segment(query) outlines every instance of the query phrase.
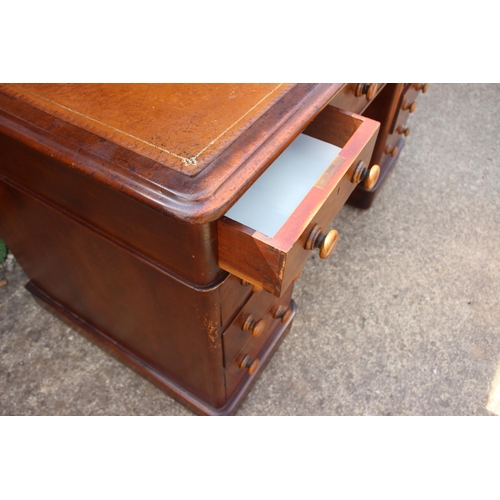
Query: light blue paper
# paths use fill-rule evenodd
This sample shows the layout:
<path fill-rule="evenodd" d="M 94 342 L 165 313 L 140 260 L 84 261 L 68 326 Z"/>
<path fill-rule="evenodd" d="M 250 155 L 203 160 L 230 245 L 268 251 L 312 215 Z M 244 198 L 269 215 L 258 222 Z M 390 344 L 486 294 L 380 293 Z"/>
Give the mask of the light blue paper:
<path fill-rule="evenodd" d="M 227 213 L 226 216 L 242 224 L 258 231 L 270 237 L 274 236 L 297 207 L 339 153 L 341 148 L 301 133 L 290 145 L 267 169 Z"/>

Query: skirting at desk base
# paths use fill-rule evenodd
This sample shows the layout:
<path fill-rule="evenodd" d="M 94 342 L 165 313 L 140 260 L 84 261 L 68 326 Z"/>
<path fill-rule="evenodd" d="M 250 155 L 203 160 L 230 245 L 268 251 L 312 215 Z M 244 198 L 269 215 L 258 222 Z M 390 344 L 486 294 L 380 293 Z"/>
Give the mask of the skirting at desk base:
<path fill-rule="evenodd" d="M 296 311 L 296 303 L 292 300 L 290 306 L 292 313 L 285 324 L 280 323 L 264 345 L 259 356 L 260 364 L 252 375 L 245 376 L 240 385 L 223 407 L 215 408 L 209 405 L 181 387 L 174 381 L 162 374 L 129 351 L 125 347 L 113 340 L 107 335 L 80 318 L 65 307 L 54 300 L 32 281 L 26 284 L 27 290 L 36 298 L 41 305 L 51 313 L 55 312 L 59 318 L 67 322 L 83 336 L 97 345 L 147 379 L 176 400 L 194 412 L 201 415 L 217 416 L 234 415 L 238 409 L 284 338 L 290 330 Z"/>

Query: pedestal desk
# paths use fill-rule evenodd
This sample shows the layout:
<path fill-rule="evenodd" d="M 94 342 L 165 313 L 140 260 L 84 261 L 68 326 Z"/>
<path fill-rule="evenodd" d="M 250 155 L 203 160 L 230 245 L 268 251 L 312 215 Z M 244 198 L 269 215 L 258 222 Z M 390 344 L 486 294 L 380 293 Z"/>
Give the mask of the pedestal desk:
<path fill-rule="evenodd" d="M 0 234 L 30 279 L 27 289 L 79 330 L 197 413 L 213 415 L 233 414 L 291 326 L 297 308 L 292 299 L 293 286 L 307 257 L 318 247 L 321 258 L 330 256 L 338 235 L 328 227 L 345 202 L 368 208 L 398 156 L 408 131 L 405 124 L 408 114 L 414 111 L 417 92 L 426 90 L 425 84 L 166 84 L 126 84 L 5 84 L 0 86 Z"/>

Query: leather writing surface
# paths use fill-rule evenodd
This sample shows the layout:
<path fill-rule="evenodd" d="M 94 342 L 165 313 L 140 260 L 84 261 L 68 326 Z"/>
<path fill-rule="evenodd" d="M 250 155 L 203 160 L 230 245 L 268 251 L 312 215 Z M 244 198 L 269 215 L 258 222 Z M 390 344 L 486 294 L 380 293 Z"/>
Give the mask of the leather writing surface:
<path fill-rule="evenodd" d="M 219 218 L 239 195 L 312 120 L 326 105 L 342 84 L 57 84 L 0 84 L 0 128 L 41 153 L 50 161 L 62 162 L 70 170 L 76 170 L 158 211 L 181 221 L 201 223 Z"/>
<path fill-rule="evenodd" d="M 9 92 L 58 117 L 160 163 L 164 166 L 191 176 L 200 172 L 224 149 L 278 100 L 292 86 L 284 84 L 61 84 L 19 84 L 9 86 Z"/>

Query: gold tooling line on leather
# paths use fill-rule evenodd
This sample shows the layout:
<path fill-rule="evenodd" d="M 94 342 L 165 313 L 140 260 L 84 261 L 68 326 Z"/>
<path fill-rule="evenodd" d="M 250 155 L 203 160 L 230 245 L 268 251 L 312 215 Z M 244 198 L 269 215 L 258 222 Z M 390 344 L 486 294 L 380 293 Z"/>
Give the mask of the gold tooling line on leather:
<path fill-rule="evenodd" d="M 79 112 L 38 94 L 21 86 L 13 84 L 9 85 L 20 90 L 19 92 L 24 93 L 28 93 L 51 104 L 112 130 L 154 148 L 159 150 L 180 160 L 186 165 L 198 165 L 198 159 L 207 149 L 213 145 L 242 120 L 284 84 L 281 83 L 276 86 L 238 119 L 233 123 L 195 155 L 188 158 L 175 153 L 124 131 Z"/>

